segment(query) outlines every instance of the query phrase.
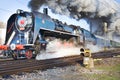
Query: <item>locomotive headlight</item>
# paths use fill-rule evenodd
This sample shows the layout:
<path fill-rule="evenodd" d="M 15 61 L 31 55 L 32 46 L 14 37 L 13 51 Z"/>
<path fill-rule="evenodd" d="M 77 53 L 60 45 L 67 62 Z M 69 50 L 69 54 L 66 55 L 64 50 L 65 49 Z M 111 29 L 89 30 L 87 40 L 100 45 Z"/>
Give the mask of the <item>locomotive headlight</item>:
<path fill-rule="evenodd" d="M 11 50 L 15 50 L 16 49 L 16 45 L 15 44 L 11 44 L 10 47 Z"/>

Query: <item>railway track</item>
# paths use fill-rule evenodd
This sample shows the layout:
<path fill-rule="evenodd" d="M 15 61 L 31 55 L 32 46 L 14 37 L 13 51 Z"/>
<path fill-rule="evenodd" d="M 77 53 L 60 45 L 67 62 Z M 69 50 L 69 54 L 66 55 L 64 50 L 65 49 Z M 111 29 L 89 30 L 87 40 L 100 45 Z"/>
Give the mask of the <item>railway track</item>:
<path fill-rule="evenodd" d="M 115 49 L 117 50 L 112 50 L 99 52 L 95 53 L 92 54 L 92 58 L 95 58 L 93 59 L 98 58 L 105 58 L 114 57 L 120 55 L 120 49 Z"/>
<path fill-rule="evenodd" d="M 32 71 L 38 69 L 43 69 L 41 70 L 46 69 L 59 66 L 64 66 L 68 65 L 75 64 L 75 62 L 79 61 L 81 59 L 82 61 L 82 57 L 80 56 L 72 56 L 68 57 L 61 58 L 51 59 L 38 61 L 33 59 L 27 60 L 18 60 L 14 61 L 0 62 L 0 75 L 6 75 L 7 73 L 7 75 L 11 74 L 15 74 L 13 73 L 17 74 L 21 72 L 25 72 Z"/>
<path fill-rule="evenodd" d="M 16 60 L 12 60 L 0 61 L 0 75 L 3 75 L 16 74 L 23 72 L 29 72 L 34 70 L 41 69 L 41 70 L 55 67 L 60 67 L 69 65 L 73 65 L 79 62 L 82 62 L 83 58 L 82 56 L 68 56 L 70 57 L 65 57 L 52 59 L 42 60 L 38 61 L 34 59 L 29 59 L 31 60 L 26 59 Z M 102 52 L 92 54 L 92 57 L 95 58 L 106 58 L 115 56 L 120 55 L 120 50 L 116 51 L 112 51 Z"/>

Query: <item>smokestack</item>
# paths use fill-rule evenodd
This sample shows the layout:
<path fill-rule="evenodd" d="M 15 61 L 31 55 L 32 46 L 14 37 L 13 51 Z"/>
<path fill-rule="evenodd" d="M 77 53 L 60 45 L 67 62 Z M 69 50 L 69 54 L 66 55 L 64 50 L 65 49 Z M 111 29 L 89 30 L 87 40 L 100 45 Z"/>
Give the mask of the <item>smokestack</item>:
<path fill-rule="evenodd" d="M 48 15 L 48 9 L 46 8 L 44 8 L 43 11 L 44 14 Z"/>

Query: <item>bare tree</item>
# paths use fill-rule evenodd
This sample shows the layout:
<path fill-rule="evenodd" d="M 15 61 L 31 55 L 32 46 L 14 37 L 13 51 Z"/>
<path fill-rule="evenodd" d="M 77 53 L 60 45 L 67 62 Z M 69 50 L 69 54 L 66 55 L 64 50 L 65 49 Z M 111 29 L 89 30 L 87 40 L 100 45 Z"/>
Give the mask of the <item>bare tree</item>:
<path fill-rule="evenodd" d="M 0 21 L 0 28 L 5 28 L 6 23 L 5 25 L 5 23 Z"/>
<path fill-rule="evenodd" d="M 4 22 L 0 21 L 0 44 L 3 44 L 4 40 L 4 39 L 3 35 L 4 37 L 3 33 L 6 25 Z"/>

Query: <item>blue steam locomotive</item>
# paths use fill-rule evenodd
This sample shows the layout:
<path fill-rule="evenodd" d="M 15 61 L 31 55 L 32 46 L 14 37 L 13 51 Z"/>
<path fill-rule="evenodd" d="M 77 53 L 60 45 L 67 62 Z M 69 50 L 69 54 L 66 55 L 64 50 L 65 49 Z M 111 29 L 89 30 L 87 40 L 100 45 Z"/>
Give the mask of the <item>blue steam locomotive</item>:
<path fill-rule="evenodd" d="M 63 40 L 68 40 L 72 39 L 74 40 L 76 45 L 79 46 L 84 46 L 85 42 L 91 42 L 95 45 L 102 45 L 101 41 L 102 42 L 105 43 L 105 40 L 100 39 L 96 37 L 96 36 L 92 34 L 88 31 L 79 27 L 79 26 L 70 25 L 64 24 L 61 22 L 55 19 L 53 19 L 49 16 L 47 14 L 47 9 L 44 9 L 44 14 L 37 12 L 28 12 L 21 10 L 16 10 L 18 11 L 14 14 L 8 19 L 7 26 L 6 34 L 5 43 L 4 45 L 0 45 L 0 50 L 4 50 L 4 54 L 10 54 L 13 58 L 14 59 L 19 59 L 17 58 L 23 56 L 29 59 L 30 59 L 37 54 L 35 53 L 40 53 L 40 51 L 45 50 L 47 50 L 46 49 L 48 42 L 46 38 L 50 38 L 49 39 L 52 37 L 59 38 Z M 110 47 L 114 44 L 115 47 L 116 42 L 111 41 L 111 42 L 108 43 Z"/>
<path fill-rule="evenodd" d="M 44 14 L 37 12 L 28 12 L 21 10 L 16 10 L 18 11 L 14 14 L 8 19 L 7 26 L 6 34 L 5 43 L 4 45 L 0 45 L 0 48 L 2 51 L 3 49 L 5 54 L 9 54 L 12 55 L 13 59 L 17 59 L 19 57 L 24 56 L 29 59 L 36 55 L 36 53 L 39 53 L 39 51 L 44 50 L 46 50 L 46 48 L 48 41 L 46 41 L 46 37 L 53 37 L 63 39 L 69 40 L 70 38 L 74 38 L 78 43 L 80 36 L 78 35 L 79 34 L 74 32 L 79 32 L 79 27 L 69 26 L 57 20 L 53 19 L 49 16 L 47 14 L 47 9 L 45 9 L 44 12 Z"/>

